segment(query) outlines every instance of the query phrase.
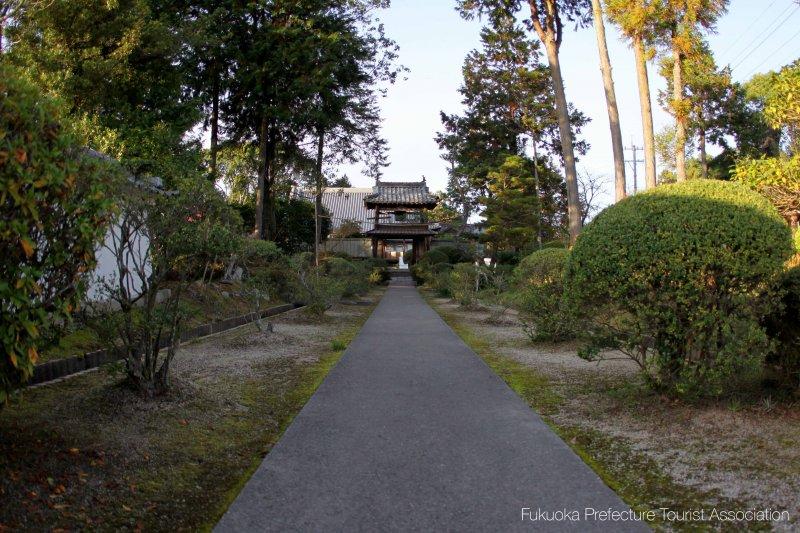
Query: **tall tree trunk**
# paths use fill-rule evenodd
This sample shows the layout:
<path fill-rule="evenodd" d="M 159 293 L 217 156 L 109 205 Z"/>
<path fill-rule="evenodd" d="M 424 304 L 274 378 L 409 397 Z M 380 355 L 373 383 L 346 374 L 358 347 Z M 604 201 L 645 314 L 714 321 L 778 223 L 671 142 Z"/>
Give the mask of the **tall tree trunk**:
<path fill-rule="evenodd" d="M 706 148 L 706 131 L 704 126 L 699 129 L 699 145 L 700 157 L 702 169 L 702 178 L 707 180 L 708 176 L 708 164 Z"/>
<path fill-rule="evenodd" d="M 643 133 L 646 188 L 648 189 L 656 187 L 656 164 L 654 131 L 649 80 L 643 41 L 641 35 L 634 35 L 633 39 L 639 94 L 641 118 Z"/>
<path fill-rule="evenodd" d="M 265 210 L 267 170 L 268 134 L 268 122 L 266 117 L 262 117 L 260 126 L 259 137 L 259 163 L 258 184 L 256 194 L 255 234 L 260 240 L 265 238 L 264 216 Z"/>
<path fill-rule="evenodd" d="M 315 212 L 315 240 L 314 244 L 315 256 L 315 263 L 318 267 L 320 263 L 320 247 L 322 240 L 321 215 L 322 209 L 322 196 L 324 181 L 323 172 L 322 172 L 324 149 L 324 129 L 320 126 L 317 132 L 318 140 L 316 166 L 315 185 L 315 200 L 314 204 Z"/>
<path fill-rule="evenodd" d="M 570 242 L 573 245 L 581 231 L 581 220 L 578 182 L 568 108 L 561 71 L 557 45 L 553 37 L 549 36 L 544 40 L 554 88 L 556 108 L 564 163 L 568 205 L 568 218 Z"/>
<path fill-rule="evenodd" d="M 686 180 L 685 148 L 686 146 L 686 119 L 683 107 L 684 103 L 683 92 L 683 57 L 679 46 L 676 42 L 676 30 L 673 30 L 673 108 L 675 115 L 676 122 L 675 153 L 677 181 L 682 182 Z"/>
<path fill-rule="evenodd" d="M 537 249 L 543 249 L 543 224 L 542 201 L 540 191 L 540 183 L 538 170 L 539 162 L 537 145 L 538 137 L 534 132 L 532 146 L 533 146 L 534 166 L 534 181 L 537 203 Z"/>
<path fill-rule="evenodd" d="M 626 184 L 624 154 L 619 116 L 611 67 L 607 46 L 601 0 L 592 0 L 593 17 L 600 61 L 600 67 L 602 75 L 608 113 L 614 161 L 615 179 L 615 200 L 619 201 L 626 197 Z"/>
<path fill-rule="evenodd" d="M 217 175 L 218 134 L 219 116 L 220 86 L 220 74 L 215 66 L 213 73 L 212 88 L 212 101 L 211 122 L 210 145 L 210 161 L 211 177 L 212 181 L 216 181 Z"/>

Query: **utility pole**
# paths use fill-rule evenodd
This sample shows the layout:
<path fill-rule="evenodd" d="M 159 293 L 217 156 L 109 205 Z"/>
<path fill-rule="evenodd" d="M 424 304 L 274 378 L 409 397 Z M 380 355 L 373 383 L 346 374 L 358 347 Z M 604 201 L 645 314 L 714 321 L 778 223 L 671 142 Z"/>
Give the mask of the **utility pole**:
<path fill-rule="evenodd" d="M 637 158 L 637 153 L 644 150 L 642 149 L 644 148 L 636 146 L 633 139 L 630 147 L 625 149 L 632 151 L 632 159 L 625 161 L 630 164 L 631 164 L 633 172 L 633 193 L 635 194 L 637 191 L 637 177 L 638 163 L 643 163 L 645 160 Z"/>

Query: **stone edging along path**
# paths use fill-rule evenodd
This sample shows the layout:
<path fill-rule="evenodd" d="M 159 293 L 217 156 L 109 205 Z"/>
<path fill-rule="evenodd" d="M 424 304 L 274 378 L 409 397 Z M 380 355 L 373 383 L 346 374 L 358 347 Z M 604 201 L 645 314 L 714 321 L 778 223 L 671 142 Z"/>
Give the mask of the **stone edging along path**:
<path fill-rule="evenodd" d="M 61 359 L 35 365 L 34 376 L 25 384 L 29 386 L 44 383 L 98 367 L 123 358 L 121 350 L 115 349 L 103 349 L 80 355 Z M 242 326 L 260 319 L 272 316 L 302 307 L 304 306 L 295 302 L 272 307 L 259 312 L 248 313 L 216 322 L 205 324 L 183 332 L 180 338 L 181 343 L 230 330 Z M 168 347 L 169 343 L 166 339 L 161 343 L 160 349 Z"/>

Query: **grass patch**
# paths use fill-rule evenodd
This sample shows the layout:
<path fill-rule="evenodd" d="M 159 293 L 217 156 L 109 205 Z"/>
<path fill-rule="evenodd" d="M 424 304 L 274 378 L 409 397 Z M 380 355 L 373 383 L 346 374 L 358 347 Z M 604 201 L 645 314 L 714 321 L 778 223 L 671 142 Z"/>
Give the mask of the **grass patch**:
<path fill-rule="evenodd" d="M 202 367 L 189 379 L 181 380 L 182 371 L 174 370 L 175 388 L 169 396 L 145 403 L 125 387 L 119 374 L 109 367 L 46 386 L 23 390 L 21 402 L 0 412 L 0 529 L 21 530 L 145 530 L 210 531 L 263 459 L 339 359 L 373 307 L 347 308 L 347 314 L 337 314 L 337 320 L 312 326 L 303 325 L 299 315 L 288 315 L 276 330 L 282 342 L 297 342 L 297 354 L 258 357 L 245 373 L 237 367 L 209 376 Z M 186 350 L 202 349 L 211 354 L 225 346 L 225 335 L 193 344 Z M 252 327 L 230 334 L 249 338 L 261 335 Z M 268 337 L 256 345 L 255 351 L 270 349 Z"/>
<path fill-rule="evenodd" d="M 613 490 L 634 510 L 641 511 L 664 508 L 679 512 L 715 507 L 719 509 L 744 509 L 749 507 L 740 502 L 725 498 L 715 491 L 704 491 L 678 484 L 651 459 L 633 449 L 622 439 L 609 436 L 596 429 L 558 423 L 553 418 L 565 402 L 564 394 L 570 389 L 557 388 L 544 376 L 531 367 L 496 352 L 493 340 L 476 334 L 469 323 L 455 312 L 441 308 L 428 294 L 422 293 L 431 305 L 468 346 L 474 350 L 516 393 L 541 415 L 543 419 L 604 482 Z M 633 402 L 632 396 L 642 388 L 637 384 L 607 383 L 601 385 L 613 396 L 620 396 L 627 402 Z M 699 530 L 708 529 L 711 524 L 685 523 L 664 523 L 660 519 L 650 525 L 658 529 Z M 752 522 L 736 525 L 751 530 L 770 530 L 769 524 Z"/>

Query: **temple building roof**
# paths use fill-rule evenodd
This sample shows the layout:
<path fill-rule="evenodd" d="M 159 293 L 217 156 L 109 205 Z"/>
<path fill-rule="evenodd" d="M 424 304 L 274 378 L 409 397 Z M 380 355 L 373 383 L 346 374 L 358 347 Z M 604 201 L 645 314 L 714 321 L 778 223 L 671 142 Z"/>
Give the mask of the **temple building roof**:
<path fill-rule="evenodd" d="M 373 229 L 366 232 L 366 235 L 393 238 L 424 236 L 431 236 L 437 233 L 426 223 L 420 224 L 398 223 L 391 223 L 387 224 L 380 224 Z"/>
<path fill-rule="evenodd" d="M 384 207 L 401 206 L 412 207 L 421 207 L 432 208 L 436 206 L 438 202 L 438 198 L 429 191 L 425 179 L 419 182 L 385 182 L 377 181 L 376 185 L 372 188 L 372 194 L 368 195 L 364 198 L 365 205 L 369 208 L 377 206 Z"/>

